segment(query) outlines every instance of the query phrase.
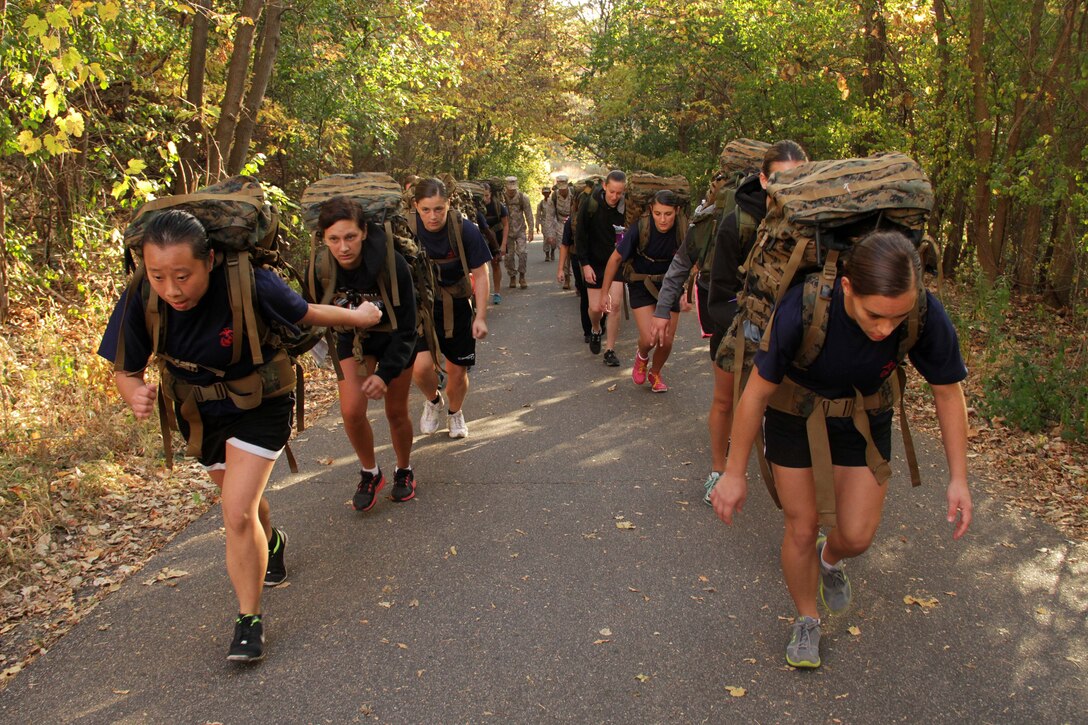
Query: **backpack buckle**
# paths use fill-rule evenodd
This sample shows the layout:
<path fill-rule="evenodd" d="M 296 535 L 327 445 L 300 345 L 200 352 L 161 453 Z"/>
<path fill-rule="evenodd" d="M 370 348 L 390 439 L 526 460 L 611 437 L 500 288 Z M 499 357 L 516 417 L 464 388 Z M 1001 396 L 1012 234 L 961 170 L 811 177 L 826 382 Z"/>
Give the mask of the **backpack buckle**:
<path fill-rule="evenodd" d="M 225 399 L 228 395 L 228 390 L 224 382 L 217 382 L 208 386 L 194 386 L 193 393 L 194 398 L 198 403 Z"/>

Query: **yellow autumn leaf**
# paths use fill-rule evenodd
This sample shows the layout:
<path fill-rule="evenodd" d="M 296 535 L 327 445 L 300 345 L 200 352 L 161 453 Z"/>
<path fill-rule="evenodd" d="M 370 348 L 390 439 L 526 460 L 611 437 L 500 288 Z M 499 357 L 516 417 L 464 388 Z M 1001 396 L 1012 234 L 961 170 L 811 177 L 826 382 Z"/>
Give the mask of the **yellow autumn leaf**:
<path fill-rule="evenodd" d="M 118 15 L 120 11 L 119 5 L 111 0 L 111 1 L 99 4 L 98 9 L 98 14 L 101 19 L 106 22 L 114 20 Z"/>
<path fill-rule="evenodd" d="M 852 626 L 847 629 L 849 633 L 854 636 L 860 636 L 861 630 L 856 626 Z"/>
<path fill-rule="evenodd" d="M 74 109 L 70 109 L 66 117 L 57 119 L 56 124 L 66 135 L 76 137 L 82 137 L 85 128 L 84 119 L 82 114 Z"/>
<path fill-rule="evenodd" d="M 48 29 L 48 24 L 41 18 L 35 14 L 29 14 L 23 23 L 23 27 L 27 32 L 29 37 L 34 38 L 42 36 Z"/>
<path fill-rule="evenodd" d="M 35 153 L 42 148 L 42 142 L 34 136 L 33 132 L 24 129 L 17 137 L 17 141 L 20 152 L 27 156 Z"/>
<path fill-rule="evenodd" d="M 733 697 L 744 697 L 746 694 L 746 689 L 742 687 L 732 686 L 725 686 L 725 690 Z"/>
<path fill-rule="evenodd" d="M 50 53 L 57 51 L 60 46 L 60 39 L 51 35 L 42 35 L 40 38 L 40 43 L 45 52 Z"/>
<path fill-rule="evenodd" d="M 651 678 L 650 676 L 643 674 L 639 674 L 634 677 L 641 682 L 646 682 L 650 680 Z"/>
<path fill-rule="evenodd" d="M 53 28 L 60 29 L 68 29 L 70 26 L 70 15 L 66 7 L 60 6 L 56 6 L 50 11 L 45 13 L 45 19 Z"/>
<path fill-rule="evenodd" d="M 636 528 L 635 524 L 629 521 L 620 521 L 616 523 L 616 529 L 627 530 L 632 530 Z"/>
<path fill-rule="evenodd" d="M 141 173 L 146 167 L 146 163 L 139 159 L 133 158 L 128 161 L 125 173 L 129 175 L 135 175 Z"/>

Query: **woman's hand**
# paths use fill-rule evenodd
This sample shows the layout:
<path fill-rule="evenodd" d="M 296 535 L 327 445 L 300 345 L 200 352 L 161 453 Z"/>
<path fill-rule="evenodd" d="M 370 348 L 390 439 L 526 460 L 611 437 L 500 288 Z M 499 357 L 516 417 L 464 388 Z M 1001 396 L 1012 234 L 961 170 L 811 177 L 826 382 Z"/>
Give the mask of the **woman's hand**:
<path fill-rule="evenodd" d="M 382 317 L 382 311 L 376 305 L 369 301 L 364 302 L 351 311 L 353 319 L 353 326 L 360 328 L 367 328 L 379 323 Z"/>
<path fill-rule="evenodd" d="M 486 338 L 489 332 L 486 321 L 478 317 L 473 321 L 472 330 L 473 339 L 482 340 Z"/>
<path fill-rule="evenodd" d="M 588 265 L 583 265 L 583 277 L 587 285 L 591 285 L 596 284 L 597 280 L 595 272 L 592 266 Z"/>
<path fill-rule="evenodd" d="M 967 530 L 973 518 L 973 505 L 966 481 L 951 481 L 947 490 L 948 509 L 947 518 L 949 523 L 955 524 L 953 538 L 957 540 L 962 537 Z"/>
<path fill-rule="evenodd" d="M 747 486 L 746 475 L 731 475 L 727 473 L 720 477 L 711 493 L 711 502 L 718 517 L 727 524 L 731 525 L 735 514 L 742 510 L 747 496 Z"/>
<path fill-rule="evenodd" d="M 145 384 L 134 389 L 128 402 L 137 420 L 147 420 L 151 415 L 155 407 L 157 395 L 157 386 L 154 384 Z"/>
<path fill-rule="evenodd" d="M 651 339 L 655 347 L 663 344 L 665 337 L 667 328 L 670 320 L 656 317 L 652 317 L 650 326 L 651 334 Z"/>
<path fill-rule="evenodd" d="M 377 400 L 383 398 L 387 391 L 387 386 L 382 378 L 375 374 L 371 374 L 366 377 L 361 385 L 361 391 L 369 400 Z"/>

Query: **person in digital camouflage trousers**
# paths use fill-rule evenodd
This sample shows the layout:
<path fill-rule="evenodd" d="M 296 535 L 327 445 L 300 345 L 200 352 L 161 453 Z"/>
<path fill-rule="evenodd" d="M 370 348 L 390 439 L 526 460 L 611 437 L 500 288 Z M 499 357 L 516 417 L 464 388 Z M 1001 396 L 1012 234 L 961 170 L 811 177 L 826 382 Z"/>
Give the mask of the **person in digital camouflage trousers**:
<path fill-rule="evenodd" d="M 506 205 L 509 213 L 509 223 L 505 264 L 509 279 L 509 288 L 513 289 L 519 286 L 524 290 L 528 287 L 526 277 L 528 241 L 535 235 L 534 219 L 530 201 L 527 195 L 519 190 L 517 177 L 509 176 L 505 178 L 505 191 L 503 201 Z"/>

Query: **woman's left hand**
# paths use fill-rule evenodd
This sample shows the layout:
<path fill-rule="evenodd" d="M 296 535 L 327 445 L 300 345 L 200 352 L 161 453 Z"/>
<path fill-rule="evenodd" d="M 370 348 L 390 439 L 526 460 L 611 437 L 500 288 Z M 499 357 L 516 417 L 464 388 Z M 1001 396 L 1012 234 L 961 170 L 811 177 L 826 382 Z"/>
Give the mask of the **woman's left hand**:
<path fill-rule="evenodd" d="M 472 330 L 473 338 L 477 340 L 482 340 L 486 338 L 488 334 L 488 327 L 485 321 L 478 317 L 473 321 Z"/>
<path fill-rule="evenodd" d="M 948 522 L 955 524 L 953 538 L 959 540 L 967 530 L 973 518 L 973 507 L 970 493 L 966 481 L 954 482 L 949 483 L 947 494 L 948 505 L 947 518 Z"/>
<path fill-rule="evenodd" d="M 383 379 L 374 373 L 365 378 L 361 385 L 361 391 L 369 400 L 377 400 L 383 398 L 387 391 L 387 387 Z"/>

